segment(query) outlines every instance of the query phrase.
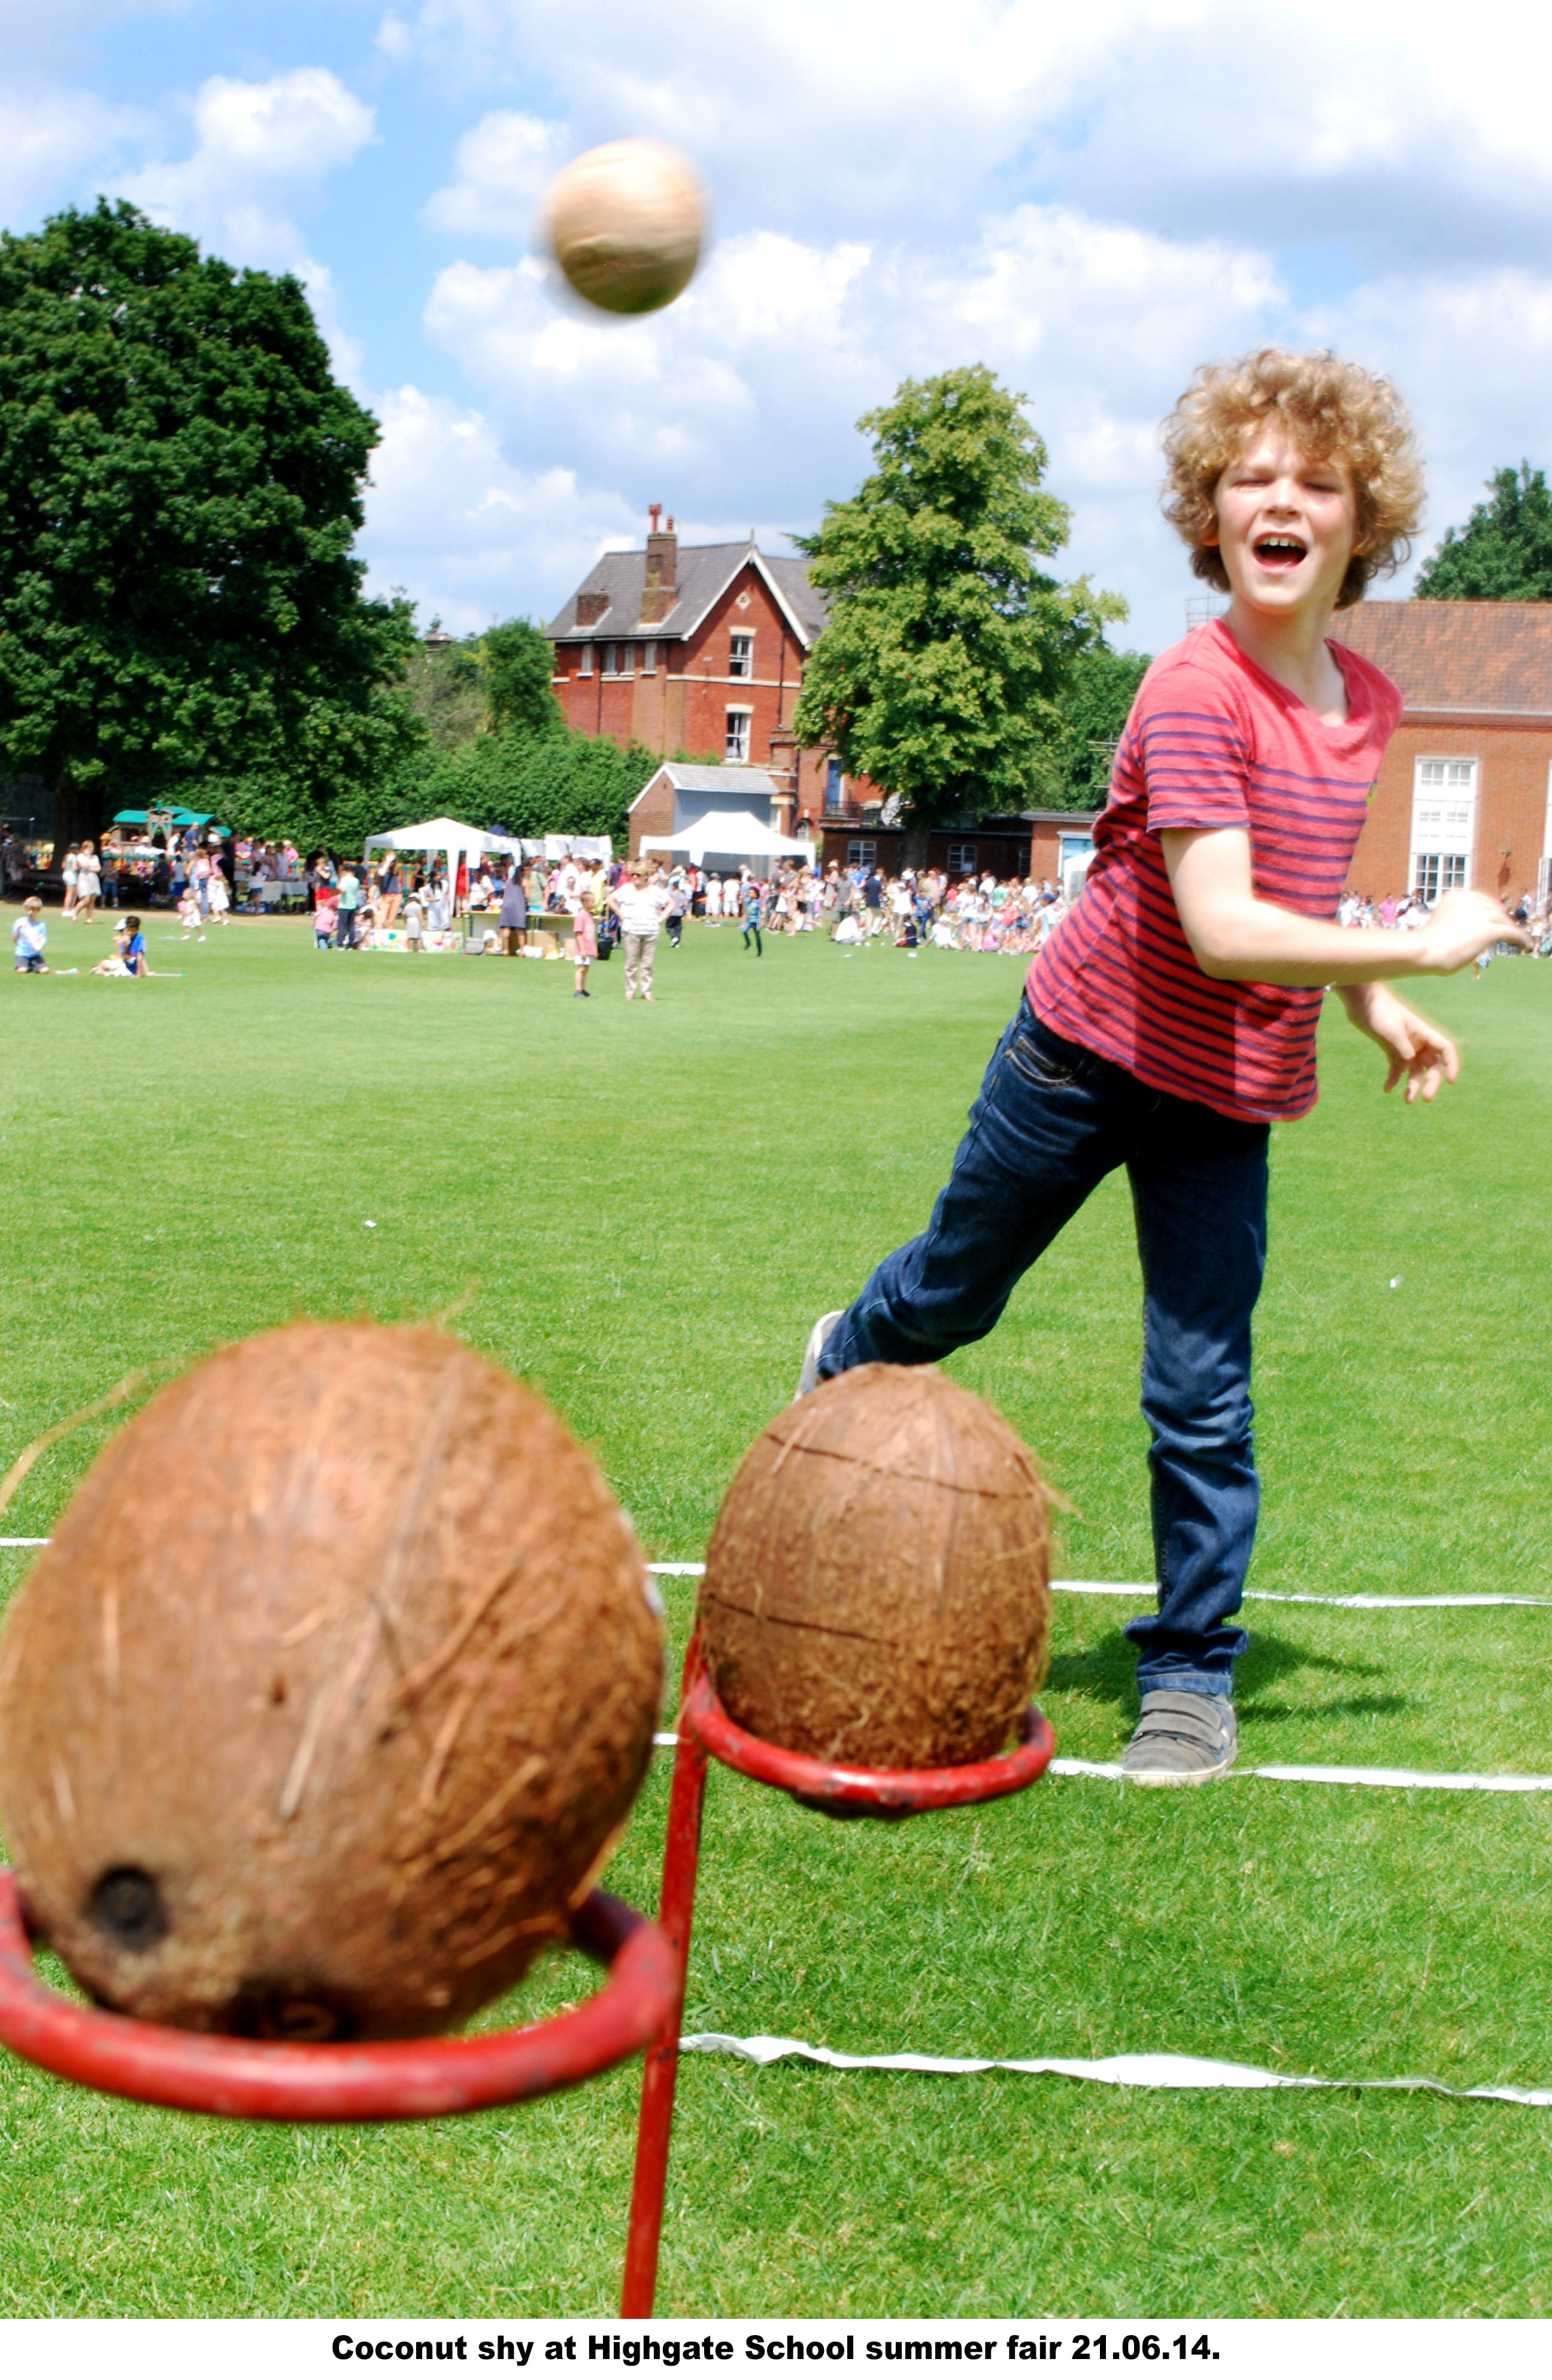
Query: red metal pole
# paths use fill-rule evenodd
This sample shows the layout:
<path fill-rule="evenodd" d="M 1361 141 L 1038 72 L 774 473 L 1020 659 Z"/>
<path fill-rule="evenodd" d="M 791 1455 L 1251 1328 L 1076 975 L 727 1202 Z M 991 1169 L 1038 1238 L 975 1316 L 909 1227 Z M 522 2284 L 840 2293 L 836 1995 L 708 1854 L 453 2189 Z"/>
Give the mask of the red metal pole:
<path fill-rule="evenodd" d="M 697 1870 L 708 1756 L 698 1739 L 681 1726 L 672 1785 L 658 1927 L 668 1940 L 673 1963 L 674 1989 L 672 2003 L 646 2054 L 621 2308 L 623 2318 L 649 2318 L 653 2310 Z M 700 1674 L 700 1642 L 695 1633 L 686 1651 L 682 1691 L 682 1706 Z"/>

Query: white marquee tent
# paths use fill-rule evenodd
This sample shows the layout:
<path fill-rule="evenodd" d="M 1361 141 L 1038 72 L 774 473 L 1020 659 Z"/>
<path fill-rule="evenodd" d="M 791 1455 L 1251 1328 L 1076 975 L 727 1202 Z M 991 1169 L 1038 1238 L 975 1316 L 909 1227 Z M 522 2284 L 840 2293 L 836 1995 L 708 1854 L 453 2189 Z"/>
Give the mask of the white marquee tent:
<path fill-rule="evenodd" d="M 783 836 L 760 821 L 750 811 L 710 811 L 673 837 L 643 837 L 639 846 L 640 854 L 664 853 L 689 859 L 697 867 L 736 867 L 744 863 L 784 857 L 802 858 L 812 866 L 816 848 L 811 841 Z"/>
<path fill-rule="evenodd" d="M 367 855 L 375 849 L 446 856 L 449 887 L 455 886 L 459 861 L 467 858 L 472 874 L 479 858 L 491 851 L 520 856 L 522 846 L 516 839 L 490 834 L 445 817 L 408 826 L 396 832 L 373 835 L 366 839 Z"/>
<path fill-rule="evenodd" d="M 449 885 L 455 884 L 458 861 L 467 857 L 472 869 L 478 858 L 491 852 L 515 857 L 545 857 L 550 862 L 569 856 L 608 860 L 612 851 L 609 838 L 549 835 L 540 839 L 510 837 L 486 832 L 444 817 L 366 838 L 365 853 L 369 857 L 373 849 L 446 856 Z"/>

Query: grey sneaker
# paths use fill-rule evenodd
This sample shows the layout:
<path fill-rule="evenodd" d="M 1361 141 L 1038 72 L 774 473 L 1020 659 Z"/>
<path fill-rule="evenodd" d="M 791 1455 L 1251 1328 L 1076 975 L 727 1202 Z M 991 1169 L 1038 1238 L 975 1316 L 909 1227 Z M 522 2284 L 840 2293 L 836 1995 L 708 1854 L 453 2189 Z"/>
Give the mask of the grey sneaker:
<path fill-rule="evenodd" d="M 1140 1784 L 1153 1786 L 1199 1785 L 1221 1776 L 1231 1767 L 1237 1755 L 1237 1719 L 1230 1698 L 1185 1691 L 1154 1690 L 1143 1694 L 1140 1718 L 1122 1762 L 1123 1775 Z"/>
<path fill-rule="evenodd" d="M 794 1402 L 797 1401 L 818 1386 L 818 1366 L 825 1345 L 836 1324 L 842 1318 L 844 1309 L 838 1309 L 820 1318 L 813 1327 L 809 1336 Z"/>

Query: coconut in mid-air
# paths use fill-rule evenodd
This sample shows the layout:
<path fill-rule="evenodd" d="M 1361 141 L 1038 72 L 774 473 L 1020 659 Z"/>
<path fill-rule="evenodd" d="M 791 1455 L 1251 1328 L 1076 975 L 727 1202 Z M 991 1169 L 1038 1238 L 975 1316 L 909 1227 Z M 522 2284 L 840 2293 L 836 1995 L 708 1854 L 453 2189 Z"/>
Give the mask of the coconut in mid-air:
<path fill-rule="evenodd" d="M 428 1329 L 297 1324 L 223 1351 L 161 1392 L 95 1462 L 11 1609 L 0 1645 L 0 1816 L 32 1925 L 104 2005 L 173 2025 L 283 2038 L 385 2038 L 446 2029 L 520 1978 L 585 1892 L 622 1825 L 647 1767 L 661 1688 L 661 1632 L 639 1548 L 596 1467 L 540 1400 L 450 1337 Z"/>
<path fill-rule="evenodd" d="M 588 303 L 608 312 L 629 316 L 652 312 L 671 303 L 686 287 L 697 268 L 706 234 L 707 212 L 704 192 L 689 159 L 669 145 L 643 138 L 606 143 L 572 160 L 551 183 L 541 212 L 543 237 L 571 288 Z"/>

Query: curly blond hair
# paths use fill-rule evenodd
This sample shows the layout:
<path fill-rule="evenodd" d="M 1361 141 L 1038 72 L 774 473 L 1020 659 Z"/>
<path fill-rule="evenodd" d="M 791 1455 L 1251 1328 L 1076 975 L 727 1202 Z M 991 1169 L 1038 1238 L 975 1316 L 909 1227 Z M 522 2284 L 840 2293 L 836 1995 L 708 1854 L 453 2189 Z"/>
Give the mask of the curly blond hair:
<path fill-rule="evenodd" d="M 1230 585 L 1219 548 L 1205 541 L 1216 527 L 1215 491 L 1223 471 L 1240 455 L 1250 435 L 1275 416 L 1311 459 L 1342 461 L 1352 472 L 1356 499 L 1357 532 L 1354 552 L 1338 597 L 1339 609 L 1359 601 L 1373 576 L 1393 572 L 1406 559 L 1424 508 L 1424 476 L 1410 416 L 1393 383 L 1327 351 L 1306 356 L 1267 346 L 1234 363 L 1201 367 L 1162 429 L 1167 468 L 1163 498 L 1164 515 L 1192 549 L 1191 566 L 1194 575 L 1225 592 Z"/>

